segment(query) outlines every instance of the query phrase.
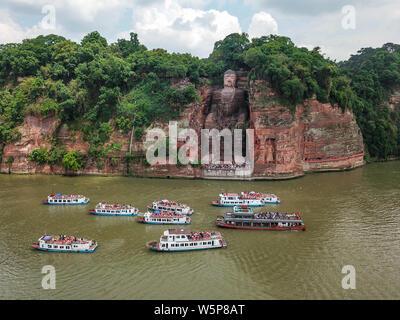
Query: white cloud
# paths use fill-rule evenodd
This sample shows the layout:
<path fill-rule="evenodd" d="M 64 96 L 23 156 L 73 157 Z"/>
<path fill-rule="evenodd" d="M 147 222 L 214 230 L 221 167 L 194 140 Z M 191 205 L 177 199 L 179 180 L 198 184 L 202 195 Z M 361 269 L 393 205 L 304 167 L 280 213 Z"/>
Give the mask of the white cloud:
<path fill-rule="evenodd" d="M 278 32 L 278 25 L 275 19 L 268 13 L 262 11 L 253 15 L 248 31 L 248 32 L 250 39 L 253 38 L 270 35 L 271 34 L 277 34 Z"/>
<path fill-rule="evenodd" d="M 297 43 L 313 44 L 320 47 L 322 52 L 332 59 L 345 60 L 349 58 L 351 54 L 355 54 L 360 49 L 366 47 L 379 47 L 388 42 L 400 43 L 400 36 L 397 30 L 400 30 L 400 20 L 398 19 L 399 11 L 397 3 L 392 2 L 384 5 L 378 5 L 373 8 L 361 6 L 356 7 L 356 25 L 355 29 L 344 29 L 342 26 L 343 15 L 341 11 L 334 12 L 327 14 L 319 15 L 305 21 L 301 18 L 292 21 L 290 31 L 285 33 Z M 382 19 L 383 15 L 386 19 Z"/>
<path fill-rule="evenodd" d="M 35 25 L 30 28 L 23 28 L 13 20 L 9 12 L 5 10 L 0 10 L 0 43 L 4 44 L 7 43 L 16 43 L 20 42 L 25 39 L 32 38 L 42 35 L 53 34 L 51 33 L 60 34 L 64 33 L 60 25 L 53 28 L 48 28 L 47 24 L 42 20 Z"/>
<path fill-rule="evenodd" d="M 1 0 L 0 9 L 0 43 L 15 42 L 42 34 L 56 33 L 78 42 L 89 32 L 97 30 L 112 43 L 119 37 L 129 38 L 129 31 L 138 33 L 140 41 L 150 48 L 164 48 L 170 51 L 181 52 L 188 52 L 205 58 L 211 53 L 214 43 L 232 32 L 242 32 L 239 20 L 245 25 L 249 23 L 248 32 L 251 38 L 278 32 L 277 20 L 279 23 L 279 34 L 290 37 L 296 44 L 319 46 L 331 58 L 346 59 L 362 47 L 380 46 L 386 42 L 400 43 L 400 9 L 397 0 L 309 0 L 305 1 L 277 0 L 117 0 Z M 356 29 L 343 30 L 341 23 L 343 16 L 341 9 L 343 4 L 353 4 L 356 9 Z M 56 28 L 52 30 L 44 28 L 42 7 L 49 4 L 55 5 L 56 13 Z M 254 17 L 249 16 L 249 8 L 246 4 L 259 11 Z M 213 10 L 203 9 L 213 6 Z"/>
<path fill-rule="evenodd" d="M 166 0 L 163 4 L 140 8 L 134 12 L 135 27 L 132 31 L 138 33 L 140 41 L 150 48 L 162 48 L 176 52 L 189 52 L 200 57 L 207 57 L 212 51 L 215 42 L 222 39 L 231 33 L 242 32 L 238 18 L 229 14 L 227 11 L 209 10 L 205 10 L 190 8 L 185 8 L 175 1 Z M 129 32 L 124 32 L 118 35 L 127 39 Z"/>

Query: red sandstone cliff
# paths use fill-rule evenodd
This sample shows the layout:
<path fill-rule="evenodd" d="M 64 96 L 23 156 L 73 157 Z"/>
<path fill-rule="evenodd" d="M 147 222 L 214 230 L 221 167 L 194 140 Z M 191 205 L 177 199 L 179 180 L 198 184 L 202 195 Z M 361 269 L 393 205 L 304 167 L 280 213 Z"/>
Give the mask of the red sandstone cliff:
<path fill-rule="evenodd" d="M 227 90 L 222 87 L 205 84 L 197 90 L 203 101 L 199 104 L 195 103 L 188 106 L 177 121 L 180 128 L 192 128 L 200 134 L 201 128 L 240 127 L 246 124 L 255 130 L 255 170 L 252 177 L 270 179 L 296 177 L 310 171 L 343 170 L 363 165 L 363 143 L 361 134 L 351 111 L 342 112 L 340 108 L 310 100 L 297 107 L 293 116 L 287 107 L 279 105 L 275 96 L 264 81 L 257 81 L 248 86 L 246 72 L 239 72 L 235 85 Z M 144 152 L 142 143 L 137 141 L 128 134 L 114 129 L 108 143 L 114 142 L 122 145 L 121 151 L 112 151 L 100 170 L 97 163 L 89 160 L 79 174 L 93 174 L 151 176 L 202 177 L 202 170 L 189 165 L 178 167 L 173 165 L 153 166 L 146 166 L 143 161 L 131 160 L 127 161 L 126 152 L 143 156 Z M 1 172 L 8 172 L 9 168 L 4 159 L 11 157 L 15 159 L 10 169 L 14 173 L 49 173 L 61 174 L 66 172 L 61 166 L 38 165 L 27 160 L 28 155 L 35 149 L 41 147 L 50 148 L 51 144 L 50 139 L 59 124 L 55 117 L 44 119 L 28 115 L 18 129 L 21 134 L 20 140 L 4 146 L 3 161 L 0 167 Z M 88 142 L 82 140 L 82 132 L 69 130 L 64 124 L 57 132 L 58 139 L 70 150 L 79 150 L 85 154 L 89 148 Z M 168 133 L 168 123 L 156 123 L 152 126 L 162 127 Z M 177 81 L 174 85 L 182 85 L 188 82 L 187 78 Z M 117 163 L 110 162 L 110 157 L 117 159 Z"/>
<path fill-rule="evenodd" d="M 293 116 L 287 107 L 280 105 L 274 93 L 268 90 L 268 84 L 263 81 L 257 81 L 251 85 L 250 100 L 250 117 L 252 127 L 255 131 L 255 177 L 283 178 L 298 176 L 310 171 L 322 171 L 350 169 L 364 164 L 363 156 L 364 152 L 362 135 L 352 113 L 348 110 L 343 113 L 339 107 L 333 107 L 329 104 L 323 104 L 314 99 L 306 101 L 303 105 L 298 105 Z"/>

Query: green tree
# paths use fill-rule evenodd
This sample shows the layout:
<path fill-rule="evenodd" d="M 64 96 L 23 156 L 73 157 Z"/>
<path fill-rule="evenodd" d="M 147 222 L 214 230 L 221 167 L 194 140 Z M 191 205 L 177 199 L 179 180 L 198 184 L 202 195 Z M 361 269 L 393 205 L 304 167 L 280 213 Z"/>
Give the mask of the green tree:
<path fill-rule="evenodd" d="M 83 166 L 83 158 L 82 154 L 78 151 L 71 151 L 64 155 L 62 162 L 63 166 L 66 170 L 79 171 Z"/>
<path fill-rule="evenodd" d="M 47 163 L 48 159 L 48 153 L 46 149 L 44 148 L 40 148 L 32 151 L 30 155 L 28 157 L 28 161 L 35 162 L 39 164 L 43 164 Z"/>

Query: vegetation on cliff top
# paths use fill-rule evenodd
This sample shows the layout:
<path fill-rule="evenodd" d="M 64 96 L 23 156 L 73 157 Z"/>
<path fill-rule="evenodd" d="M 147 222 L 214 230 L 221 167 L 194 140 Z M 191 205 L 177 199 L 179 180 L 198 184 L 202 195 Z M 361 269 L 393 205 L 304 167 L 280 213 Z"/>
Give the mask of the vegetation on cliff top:
<path fill-rule="evenodd" d="M 343 110 L 348 109 L 353 111 L 364 138 L 368 156 L 385 159 L 390 156 L 398 156 L 400 152 L 400 109 L 393 110 L 387 105 L 390 97 L 396 89 L 400 91 L 400 46 L 389 43 L 378 49 L 367 48 L 361 49 L 356 55 L 352 55 L 348 61 L 337 63 L 323 57 L 318 47 L 311 50 L 296 47 L 290 38 L 272 35 L 250 40 L 245 34 L 232 34 L 215 44 L 214 50 L 209 59 L 217 63 L 222 62 L 225 69 L 230 68 L 235 69 L 242 68 L 249 71 L 250 80 L 260 79 L 268 81 L 273 90 L 277 93 L 281 103 L 285 104 L 294 112 L 297 104 L 315 96 L 319 101 L 324 103 L 329 102 L 333 105 L 338 104 Z"/>
<path fill-rule="evenodd" d="M 337 63 L 323 57 L 318 48 L 311 50 L 296 47 L 289 38 L 272 35 L 249 40 L 247 34 L 232 34 L 215 43 L 213 51 L 208 59 L 200 59 L 189 54 L 169 53 L 162 49 L 149 50 L 139 42 L 136 34 L 132 33 L 130 40 L 119 39 L 116 43 L 109 44 L 98 32 L 92 32 L 76 43 L 56 35 L 41 36 L 25 40 L 20 44 L 0 44 L 0 146 L 20 137 L 17 128 L 27 114 L 59 117 L 60 125 L 67 124 L 70 130 L 80 130 L 90 145 L 88 155 L 68 154 L 54 136 L 52 149 L 48 150 L 38 150 L 29 157 L 31 161 L 63 164 L 72 170 L 83 165 L 84 157 L 94 159 L 100 167 L 107 152 L 106 144 L 114 127 L 129 133 L 133 128 L 137 139 L 141 138 L 146 127 L 156 120 L 167 121 L 178 116 L 185 106 L 200 100 L 195 89 L 207 79 L 220 83 L 225 70 L 230 69 L 248 71 L 250 80 L 261 79 L 267 80 L 280 99 L 293 110 L 306 99 L 316 96 L 319 101 L 337 104 L 343 109 L 349 108 L 354 112 L 371 156 L 383 158 L 399 154 L 400 136 L 399 112 L 391 110 L 387 105 L 388 97 L 400 82 L 400 46 L 388 44 L 378 49 L 364 48 L 345 62 Z M 191 80 L 183 85 L 172 85 L 174 79 L 186 78 Z"/>

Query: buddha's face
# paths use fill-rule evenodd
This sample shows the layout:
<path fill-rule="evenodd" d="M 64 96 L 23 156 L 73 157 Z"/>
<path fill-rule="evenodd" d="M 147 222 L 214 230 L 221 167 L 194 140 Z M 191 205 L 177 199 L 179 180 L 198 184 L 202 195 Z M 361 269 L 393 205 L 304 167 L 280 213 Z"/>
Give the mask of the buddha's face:
<path fill-rule="evenodd" d="M 236 83 L 236 75 L 234 74 L 228 74 L 224 75 L 224 87 L 229 87 L 234 88 Z"/>

